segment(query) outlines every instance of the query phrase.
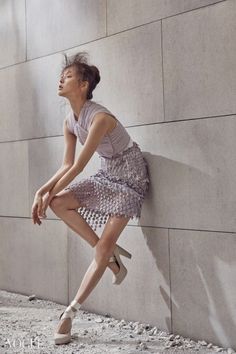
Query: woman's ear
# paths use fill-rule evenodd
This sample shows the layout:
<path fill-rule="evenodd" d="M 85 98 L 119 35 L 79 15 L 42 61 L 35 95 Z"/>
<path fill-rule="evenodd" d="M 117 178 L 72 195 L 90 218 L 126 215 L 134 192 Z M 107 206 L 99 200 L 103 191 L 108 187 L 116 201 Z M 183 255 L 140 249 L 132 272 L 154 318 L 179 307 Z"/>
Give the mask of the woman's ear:
<path fill-rule="evenodd" d="M 89 89 L 89 82 L 87 81 L 81 81 L 81 85 L 80 83 L 81 86 L 80 86 L 83 91 L 87 93 Z"/>
<path fill-rule="evenodd" d="M 86 89 L 90 88 L 89 87 L 89 82 L 85 80 L 85 81 L 80 82 L 82 83 L 82 87 Z"/>

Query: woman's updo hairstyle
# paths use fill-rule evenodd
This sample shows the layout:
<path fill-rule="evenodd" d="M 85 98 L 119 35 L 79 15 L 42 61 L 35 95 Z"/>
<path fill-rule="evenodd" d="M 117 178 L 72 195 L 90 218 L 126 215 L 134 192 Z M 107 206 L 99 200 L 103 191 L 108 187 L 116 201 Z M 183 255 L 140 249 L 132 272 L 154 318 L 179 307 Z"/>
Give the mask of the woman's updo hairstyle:
<path fill-rule="evenodd" d="M 100 81 L 100 75 L 99 71 L 97 67 L 93 65 L 89 65 L 87 61 L 86 55 L 89 54 L 86 52 L 79 52 L 74 55 L 69 57 L 64 53 L 63 53 L 65 61 L 65 64 L 63 65 L 62 72 L 69 67 L 73 66 L 75 67 L 78 74 L 82 81 L 88 81 L 89 85 L 89 87 L 87 93 L 87 99 L 91 99 L 94 97 L 93 96 L 92 92 Z"/>

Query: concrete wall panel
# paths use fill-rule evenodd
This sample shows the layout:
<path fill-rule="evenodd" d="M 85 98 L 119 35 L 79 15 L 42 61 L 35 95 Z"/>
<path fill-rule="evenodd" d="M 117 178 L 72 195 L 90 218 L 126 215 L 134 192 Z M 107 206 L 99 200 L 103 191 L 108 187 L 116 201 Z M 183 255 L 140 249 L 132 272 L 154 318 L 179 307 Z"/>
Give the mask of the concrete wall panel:
<path fill-rule="evenodd" d="M 31 59 L 50 54 L 70 48 L 86 42 L 96 40 L 106 35 L 106 0 L 70 0 L 69 2 L 65 0 L 52 0 L 48 2 L 47 0 L 26 0 L 27 18 L 27 58 Z"/>
<path fill-rule="evenodd" d="M 67 111 L 67 104 L 66 100 L 57 94 L 60 70 L 63 56 L 60 54 L 55 55 L 24 63 L 4 69 L 0 71 L 0 80 L 5 83 L 0 88 L 1 124 L 0 137 L 0 141 L 7 141 L 34 138 L 49 136 L 62 135 L 62 123 Z"/>
<path fill-rule="evenodd" d="M 122 31 L 127 29 L 145 24 L 171 16 L 212 4 L 223 1 L 221 0 L 160 0 L 118 0 L 107 0 L 107 27 L 108 35 Z"/>
<path fill-rule="evenodd" d="M 198 120 L 193 120 L 163 124 L 149 125 L 142 127 L 135 127 L 128 129 L 131 135 L 139 144 L 148 162 L 151 178 L 151 186 L 142 211 L 141 224 L 145 225 L 162 227 L 225 231 L 235 232 L 236 228 L 235 210 L 236 194 L 233 177 L 236 172 L 235 148 L 235 139 L 236 121 L 235 116 L 223 117 Z"/>
<path fill-rule="evenodd" d="M 0 218 L 0 240 L 1 244 L 0 251 L 0 287 L 4 290 L 17 292 L 29 295 L 34 294 L 40 298 L 47 299 L 61 303 L 66 303 L 68 298 L 67 287 L 67 227 L 60 222 L 46 220 L 40 225 L 34 225 L 30 219 L 6 218 Z"/>
<path fill-rule="evenodd" d="M 22 142 L 2 143 L 0 145 L 0 162 L 1 166 L 0 171 L 0 192 L 1 196 L 0 201 L 0 215 L 5 216 L 27 216 L 29 208 L 29 189 L 28 160 L 28 144 L 26 140 Z"/>
<path fill-rule="evenodd" d="M 236 244 L 235 235 L 230 233 L 223 233 L 205 232 L 186 230 L 170 230 L 170 263 L 171 279 L 172 309 L 173 329 L 174 333 L 181 333 L 185 336 L 190 337 L 196 340 L 203 339 L 209 342 L 226 347 L 235 348 L 236 344 L 234 333 L 236 322 L 235 310 L 236 300 L 235 272 L 236 272 L 235 260 Z"/>
<path fill-rule="evenodd" d="M 169 121 L 214 116 L 234 114 L 236 110 L 235 91 L 236 93 L 236 44 L 235 40 L 236 32 L 235 18 L 236 6 L 236 2 L 228 0 L 212 6 L 206 7 L 164 20 L 163 23 L 163 60 L 165 83 L 164 87 L 165 107 L 165 120 Z"/>
<path fill-rule="evenodd" d="M 24 61 L 26 58 L 26 29 L 25 23 L 26 19 L 25 12 L 25 0 L 1 0 L 0 5 L 0 12 L 1 16 L 0 27 L 0 46 L 1 50 L 0 63 L 0 68 L 18 63 Z"/>

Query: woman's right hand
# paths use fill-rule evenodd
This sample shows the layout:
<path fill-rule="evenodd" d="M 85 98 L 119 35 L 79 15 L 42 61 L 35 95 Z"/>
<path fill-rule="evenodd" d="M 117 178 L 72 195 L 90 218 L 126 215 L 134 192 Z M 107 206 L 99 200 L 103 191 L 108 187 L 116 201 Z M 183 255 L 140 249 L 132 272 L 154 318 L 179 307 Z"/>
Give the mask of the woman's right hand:
<path fill-rule="evenodd" d="M 31 213 L 34 225 L 36 222 L 39 226 L 42 223 L 38 215 L 38 210 L 41 210 L 41 207 L 43 202 L 43 198 L 41 194 L 37 193 L 36 192 L 34 199 L 33 205 L 32 206 Z"/>

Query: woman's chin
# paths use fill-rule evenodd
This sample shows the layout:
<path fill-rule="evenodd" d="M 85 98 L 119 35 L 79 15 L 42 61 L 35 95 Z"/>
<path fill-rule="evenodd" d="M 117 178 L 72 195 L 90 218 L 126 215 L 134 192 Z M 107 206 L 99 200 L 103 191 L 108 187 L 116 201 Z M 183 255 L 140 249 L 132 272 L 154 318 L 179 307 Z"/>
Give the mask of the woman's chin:
<path fill-rule="evenodd" d="M 66 92 L 63 90 L 58 90 L 57 93 L 58 95 L 63 97 L 68 98 L 68 92 Z"/>

